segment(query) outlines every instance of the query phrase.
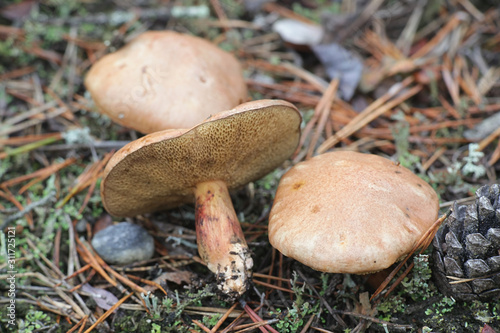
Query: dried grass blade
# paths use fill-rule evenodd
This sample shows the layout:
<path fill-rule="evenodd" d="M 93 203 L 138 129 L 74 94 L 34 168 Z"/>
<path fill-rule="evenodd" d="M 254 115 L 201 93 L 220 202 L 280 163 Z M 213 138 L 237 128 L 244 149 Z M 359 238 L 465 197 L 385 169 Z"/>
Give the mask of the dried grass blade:
<path fill-rule="evenodd" d="M 52 97 L 60 107 L 64 107 L 68 110 L 66 112 L 61 115 L 68 120 L 72 121 L 76 120 L 74 115 L 71 111 L 71 109 L 55 92 L 49 87 L 44 87 L 44 91 Z"/>
<path fill-rule="evenodd" d="M 153 281 L 147 280 L 130 274 L 126 274 L 126 275 L 129 279 L 133 279 L 141 282 L 142 283 L 152 286 L 160 290 L 166 295 L 168 296 L 167 292 L 164 289 L 161 285 Z"/>
<path fill-rule="evenodd" d="M 476 105 L 478 105 L 481 103 L 482 97 L 477 86 L 476 85 L 471 75 L 467 70 L 463 71 L 463 77 L 459 78 L 458 82 L 463 91 L 469 96 Z"/>
<path fill-rule="evenodd" d="M 278 280 L 283 282 L 287 282 L 290 280 L 284 278 L 278 277 L 268 274 L 263 274 L 256 272 L 255 272 L 251 275 L 254 277 L 266 278 L 268 281 L 268 283 L 271 279 Z"/>
<path fill-rule="evenodd" d="M 326 333 L 335 333 L 333 332 L 322 328 L 316 327 L 310 327 L 313 329 L 319 332 Z"/>
<path fill-rule="evenodd" d="M 398 39 L 395 44 L 398 48 L 402 51 L 403 55 L 408 56 L 412 44 L 414 40 L 415 35 L 423 13 L 425 5 L 426 5 L 428 0 L 418 0 L 414 10 L 412 12 L 405 27 L 401 33 Z"/>
<path fill-rule="evenodd" d="M 215 12 L 224 31 L 225 32 L 226 32 L 231 29 L 230 28 L 227 23 L 228 19 L 226 13 L 225 13 L 223 8 L 218 0 L 210 0 L 211 5 Z"/>
<path fill-rule="evenodd" d="M 246 313 L 247 312 L 243 311 L 222 331 L 222 333 L 226 333 L 234 329 L 241 319 Z"/>
<path fill-rule="evenodd" d="M 83 318 L 86 314 L 84 312 L 73 300 L 60 289 L 59 288 L 55 288 L 56 293 L 68 304 L 70 305 L 73 310 L 79 317 L 79 318 Z"/>
<path fill-rule="evenodd" d="M 311 24 L 315 25 L 316 23 L 313 21 L 283 6 L 277 4 L 273 2 L 267 2 L 263 5 L 262 9 L 263 9 L 271 13 L 276 13 L 280 15 L 281 16 L 295 20 L 300 21 L 307 24 Z"/>
<path fill-rule="evenodd" d="M 91 182 L 87 193 L 78 211 L 79 214 L 82 214 L 88 203 L 95 189 L 97 182 L 97 178 L 95 181 Z"/>
<path fill-rule="evenodd" d="M 18 208 L 20 212 L 24 210 L 23 206 L 8 189 L 7 187 L 1 186 L 0 186 L 3 190 L 4 191 L 0 191 L 0 196 L 9 201 L 13 204 Z M 25 217 L 29 226 L 30 230 L 33 230 L 34 226 L 34 222 L 32 217 L 30 213 L 28 211 L 25 215 Z"/>
<path fill-rule="evenodd" d="M 68 322 L 69 323 L 74 322 L 78 322 L 81 318 L 75 315 L 74 316 L 68 315 L 67 310 L 68 312 L 69 306 L 67 307 L 61 308 L 61 306 L 62 302 L 58 302 L 60 303 L 55 305 L 53 300 L 49 299 L 48 301 L 34 300 L 31 304 L 36 304 L 41 310 L 49 311 L 60 316 L 64 316 Z"/>
<path fill-rule="evenodd" d="M 0 82 L 6 80 L 14 79 L 15 78 L 29 74 L 35 71 L 37 69 L 36 68 L 32 66 L 28 66 L 22 68 L 16 69 L 6 73 L 0 75 Z"/>
<path fill-rule="evenodd" d="M 6 181 L 0 184 L 0 187 L 8 187 L 22 182 L 28 180 L 35 178 L 40 178 L 44 179 L 48 177 L 58 171 L 76 162 L 77 158 L 71 157 L 62 162 L 53 164 L 47 167 L 38 170 L 30 174 L 17 177 Z"/>
<path fill-rule="evenodd" d="M 33 44 L 29 46 L 31 47 L 21 47 L 21 49 L 28 53 L 32 54 L 40 58 L 48 61 L 53 63 L 58 66 L 60 66 L 62 62 L 62 58 L 63 58 L 61 54 L 57 52 L 52 50 L 48 50 L 44 49 L 37 45 Z"/>
<path fill-rule="evenodd" d="M 442 73 L 442 77 L 444 82 L 453 101 L 454 105 L 458 106 L 460 103 L 459 86 L 452 76 L 451 71 L 447 68 L 443 68 Z"/>
<path fill-rule="evenodd" d="M 322 113 L 326 112 L 326 105 L 331 105 L 331 103 L 328 95 L 331 96 L 331 92 L 327 94 L 326 90 L 321 98 L 317 103 L 315 107 L 314 113 L 312 117 L 306 125 L 302 132 L 298 147 L 295 153 L 296 159 L 295 157 L 294 162 L 298 162 L 297 156 L 300 152 L 310 134 L 310 133 L 320 117 Z M 331 83 L 328 88 L 332 87 Z M 328 91 L 332 89 L 327 89 Z"/>
<path fill-rule="evenodd" d="M 347 29 L 341 29 L 339 35 L 337 38 L 340 43 L 351 34 L 352 34 L 359 30 L 362 26 L 364 24 L 372 18 L 374 13 L 376 13 L 381 5 L 384 3 L 384 0 L 371 0 L 365 5 L 359 14 L 355 15 L 355 19 L 348 25 Z M 348 3 L 353 4 L 353 3 L 349 1 L 343 3 Z"/>
<path fill-rule="evenodd" d="M 320 110 L 320 115 L 318 124 L 309 145 L 306 156 L 306 159 L 310 159 L 312 156 L 317 143 L 321 134 L 324 130 L 328 117 L 331 112 L 333 102 L 337 95 L 337 91 L 339 83 L 339 79 L 335 78 L 330 83 L 322 98 L 322 101 L 324 98 L 324 102 L 320 103 L 323 105 L 322 110 Z"/>
<path fill-rule="evenodd" d="M 54 133 L 47 133 L 27 135 L 23 136 L 13 137 L 2 139 L 0 137 L 0 147 L 7 146 L 18 146 L 38 141 L 44 139 L 52 137 L 57 138 L 62 138 L 62 133 L 58 132 Z"/>
<path fill-rule="evenodd" d="M 209 329 L 202 323 L 197 320 L 193 319 L 192 318 L 192 322 L 198 326 L 198 327 L 204 331 L 204 332 L 209 333 L 211 332 L 210 329 Z"/>
<path fill-rule="evenodd" d="M 274 323 L 278 321 L 278 319 L 273 319 L 271 320 L 264 320 L 260 322 L 256 322 L 252 324 L 249 324 L 248 327 L 242 329 L 235 332 L 236 333 L 241 333 L 245 332 L 252 331 L 257 328 Z"/>
<path fill-rule="evenodd" d="M 2 136 L 17 132 L 35 125 L 42 123 L 48 119 L 54 118 L 62 114 L 68 110 L 64 107 L 59 107 L 61 108 L 57 108 L 52 111 L 45 114 L 43 118 L 39 119 L 31 119 L 13 126 L 0 130 L 0 136 Z"/>
<path fill-rule="evenodd" d="M 319 155 L 322 154 L 343 139 L 354 133 L 378 117 L 406 100 L 419 92 L 422 88 L 422 86 L 418 85 L 411 88 L 387 103 L 382 105 L 379 107 L 380 102 L 393 96 L 411 82 L 414 79 L 408 78 L 411 80 L 406 80 L 401 83 L 393 86 L 395 93 L 392 88 L 388 93 L 373 103 L 333 136 L 321 144 L 317 151 Z"/>
<path fill-rule="evenodd" d="M 0 154 L 0 159 L 3 159 L 10 156 L 13 156 L 28 152 L 35 149 L 42 147 L 57 141 L 61 139 L 62 138 L 54 137 L 49 137 L 44 139 L 24 145 L 13 149 L 9 149 L 1 153 Z"/>
<path fill-rule="evenodd" d="M 500 137 L 500 127 L 499 127 L 485 138 L 479 142 L 479 145 L 478 150 L 481 151 L 483 150 L 498 137 Z"/>
<path fill-rule="evenodd" d="M 493 113 L 499 111 L 500 111 L 500 103 L 496 103 L 498 104 L 493 104 L 478 106 L 472 106 L 467 109 L 467 113 L 468 112 L 471 114 L 476 114 L 485 112 L 488 113 Z"/>
<path fill-rule="evenodd" d="M 483 96 L 487 94 L 498 82 L 500 79 L 500 67 L 496 67 L 494 68 L 489 68 L 485 75 L 482 76 L 477 85 L 477 87 L 479 94 L 483 95 Z"/>
<path fill-rule="evenodd" d="M 110 267 L 99 255 L 95 254 L 95 257 L 97 261 L 100 265 L 102 267 L 108 272 L 121 282 L 126 285 L 138 292 L 140 293 L 147 294 L 147 291 L 143 288 L 134 283 L 129 279 L 123 276 Z"/>
<path fill-rule="evenodd" d="M 312 314 L 304 326 L 300 333 L 306 333 L 310 327 L 312 323 L 316 316 L 315 314 Z"/>
<path fill-rule="evenodd" d="M 78 246 L 77 249 L 80 254 L 80 255 L 84 261 L 91 265 L 93 269 L 97 271 L 101 276 L 113 286 L 115 287 L 117 286 L 117 282 L 111 278 L 101 266 L 96 259 L 93 254 L 81 240 L 77 237 L 75 237 L 76 242 Z"/>
<path fill-rule="evenodd" d="M 474 16 L 476 20 L 481 21 L 485 20 L 484 19 L 484 15 L 468 0 L 458 0 L 458 1 L 464 8 L 466 10 L 473 16 Z"/>
<path fill-rule="evenodd" d="M 498 144 L 491 156 L 489 161 L 487 162 L 489 166 L 493 166 L 500 158 L 500 139 L 498 143 Z"/>
<path fill-rule="evenodd" d="M 71 329 L 67 331 L 67 333 L 71 333 L 75 331 L 79 326 L 80 328 L 79 332 L 83 330 L 89 317 L 87 316 L 89 315 L 85 315 L 79 322 L 74 325 Z"/>
<path fill-rule="evenodd" d="M 86 264 L 86 265 L 82 267 L 76 271 L 72 273 L 72 274 L 65 277 L 64 280 L 68 280 L 73 278 L 77 276 L 76 275 L 80 274 L 93 267 L 89 264 Z"/>
<path fill-rule="evenodd" d="M 245 311 L 250 317 L 251 319 L 254 323 L 263 322 L 263 318 L 262 320 L 253 309 L 249 308 L 251 307 L 240 299 L 240 303 Z M 277 331 L 269 325 L 265 323 L 264 327 L 260 326 L 258 327 L 260 331 L 264 333 L 268 333 L 267 329 L 273 333 L 280 333 Z"/>
<path fill-rule="evenodd" d="M 85 331 L 85 333 L 89 333 L 101 323 L 110 315 L 123 303 L 131 296 L 134 294 L 132 292 L 121 299 L 115 304 L 107 311 L 100 317 L 98 319 L 90 328 Z"/>
<path fill-rule="evenodd" d="M 328 87 L 328 82 L 301 67 L 296 66 L 289 62 L 285 62 L 281 64 L 281 65 L 288 70 L 293 74 L 305 81 L 309 83 L 318 90 L 318 92 L 323 93 Z"/>
<path fill-rule="evenodd" d="M 452 17 L 444 27 L 428 42 L 412 55 L 410 59 L 416 59 L 421 58 L 425 56 L 451 32 L 457 27 L 460 22 L 466 19 L 465 13 L 458 12 L 452 16 Z"/>
<path fill-rule="evenodd" d="M 85 279 L 84 281 L 70 289 L 70 292 L 73 292 L 81 288 L 82 288 L 83 285 L 90 282 L 95 275 L 96 274 L 96 270 L 92 269 L 88 275 Z"/>
<path fill-rule="evenodd" d="M 42 181 L 48 177 L 38 177 L 33 179 L 32 180 L 23 186 L 19 189 L 18 194 L 22 194 L 32 186 Z"/>
<path fill-rule="evenodd" d="M 9 126 L 11 126 L 20 122 L 28 118 L 30 118 L 54 107 L 57 105 L 57 101 L 50 101 L 42 105 L 38 106 L 37 106 L 29 110 L 9 118 L 4 121 L 2 127 Z"/>
<path fill-rule="evenodd" d="M 27 243 L 34 253 L 38 253 L 37 254 L 46 264 L 52 271 L 57 278 L 59 279 L 63 279 L 64 275 L 56 265 L 50 260 L 40 251 L 38 249 L 31 239 L 27 238 L 26 239 Z"/>
<path fill-rule="evenodd" d="M 433 131 L 446 128 L 453 128 L 465 125 L 473 125 L 480 122 L 480 119 L 469 119 L 451 120 L 446 120 L 435 123 L 419 125 L 413 125 L 409 127 L 409 133 L 413 134 L 426 131 Z M 360 133 L 367 134 L 375 136 L 388 136 L 393 135 L 390 128 L 368 128 L 360 131 Z"/>
<path fill-rule="evenodd" d="M 24 29 L 20 28 L 3 25 L 0 25 L 0 36 L 4 35 L 12 38 L 18 38 L 24 35 L 25 33 Z"/>
<path fill-rule="evenodd" d="M 269 288 L 286 292 L 293 294 L 294 294 L 294 292 L 293 290 L 278 286 L 272 284 L 257 280 L 253 279 L 253 283 L 264 286 Z"/>
<path fill-rule="evenodd" d="M 450 286 L 452 284 L 457 284 L 469 282 L 473 281 L 478 278 L 459 278 L 452 276 L 445 276 L 449 279 L 455 281 L 449 282 Z M 482 276 L 481 278 L 483 278 Z"/>
<path fill-rule="evenodd" d="M 227 319 L 231 313 L 236 307 L 238 304 L 239 303 L 234 303 L 219 320 L 216 324 L 210 331 L 210 333 L 215 333 L 219 328 Z"/>
<path fill-rule="evenodd" d="M 422 166 L 422 171 L 424 172 L 441 156 L 446 152 L 446 148 L 444 147 L 440 147 L 440 148 L 436 150 L 433 154 Z"/>
<path fill-rule="evenodd" d="M 460 119 L 462 118 L 458 112 L 455 107 L 454 107 L 441 95 L 439 95 L 438 98 L 445 110 L 449 112 L 448 113 L 456 119 Z"/>
<path fill-rule="evenodd" d="M 104 156 L 102 160 L 98 160 L 85 170 L 76 180 L 76 185 L 71 188 L 67 196 L 56 205 L 56 208 L 60 208 L 66 204 L 73 196 L 82 191 L 86 188 L 93 185 L 95 186 L 95 183 L 99 177 L 100 177 L 105 166 L 113 154 L 115 152 L 109 152 Z M 85 207 L 86 203 L 91 197 L 87 195 L 88 197 L 82 206 Z M 91 193 L 91 191 L 88 192 Z"/>

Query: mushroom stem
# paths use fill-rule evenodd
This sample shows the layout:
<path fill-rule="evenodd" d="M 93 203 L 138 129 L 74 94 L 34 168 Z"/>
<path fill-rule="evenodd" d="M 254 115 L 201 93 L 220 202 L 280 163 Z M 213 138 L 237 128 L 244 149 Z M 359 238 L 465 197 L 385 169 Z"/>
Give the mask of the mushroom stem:
<path fill-rule="evenodd" d="M 196 227 L 198 250 L 201 257 L 205 262 L 210 270 L 216 274 L 219 289 L 229 296 L 237 298 L 243 294 L 248 288 L 253 262 L 240 224 L 238 220 L 225 182 L 217 180 L 199 183 L 195 188 L 196 206 Z"/>

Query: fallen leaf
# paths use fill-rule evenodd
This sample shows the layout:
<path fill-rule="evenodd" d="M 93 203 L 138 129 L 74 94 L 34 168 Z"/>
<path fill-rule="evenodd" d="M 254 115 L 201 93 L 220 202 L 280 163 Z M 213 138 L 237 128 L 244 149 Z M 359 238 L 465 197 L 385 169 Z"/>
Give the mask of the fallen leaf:
<path fill-rule="evenodd" d="M 188 283 L 190 283 L 193 277 L 194 277 L 194 273 L 187 271 L 178 271 L 174 272 L 166 272 L 162 274 L 154 280 L 156 282 L 160 284 L 160 283 L 168 281 L 173 282 L 177 284 Z"/>
<path fill-rule="evenodd" d="M 95 301 L 98 306 L 105 310 L 108 310 L 115 304 L 119 301 L 113 294 L 103 289 L 99 288 L 93 288 L 89 283 L 82 285 L 81 290 L 85 292 L 90 294 L 90 295 Z"/>
<path fill-rule="evenodd" d="M 55 51 L 42 49 L 37 45 L 32 45 L 29 47 L 24 47 L 23 49 L 27 52 L 35 55 L 45 60 L 52 62 L 57 65 L 61 65 L 63 56 Z"/>
<path fill-rule="evenodd" d="M 111 216 L 108 214 L 103 214 L 97 221 L 94 225 L 93 228 L 93 233 L 95 234 L 104 229 L 112 225 L 113 223 Z"/>
<path fill-rule="evenodd" d="M 174 272 L 165 272 L 153 280 L 156 283 L 160 285 L 168 282 L 172 282 L 178 284 L 186 283 L 190 283 L 195 276 L 195 274 L 191 272 L 185 271 L 178 271 Z M 144 288 L 145 290 L 153 292 L 158 288 L 152 285 L 146 285 Z"/>
<path fill-rule="evenodd" d="M 480 329 L 480 333 L 496 333 L 496 330 L 492 328 L 492 327 L 487 324 L 484 324 L 484 327 Z"/>
<path fill-rule="evenodd" d="M 364 64 L 351 52 L 336 43 L 330 43 L 332 44 L 313 45 L 312 49 L 319 60 L 323 65 L 330 79 L 336 78 L 340 78 L 339 90 L 343 99 L 347 101 L 351 99 L 360 81 Z"/>
<path fill-rule="evenodd" d="M 12 4 L 4 7 L 0 10 L 0 15 L 7 19 L 12 20 L 22 20 L 28 17 L 33 7 L 38 1 L 32 0 L 26 0 L 19 3 Z"/>

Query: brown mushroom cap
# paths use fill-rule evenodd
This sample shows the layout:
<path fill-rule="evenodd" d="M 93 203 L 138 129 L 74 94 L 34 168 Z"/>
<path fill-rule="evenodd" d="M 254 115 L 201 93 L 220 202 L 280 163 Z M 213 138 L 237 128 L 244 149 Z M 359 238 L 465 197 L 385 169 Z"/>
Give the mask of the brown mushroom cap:
<path fill-rule="evenodd" d="M 173 128 L 189 128 L 204 120 L 211 114 L 230 109 L 247 100 L 247 90 L 240 65 L 236 58 L 204 39 L 171 31 L 152 31 L 144 33 L 116 52 L 106 55 L 93 65 L 85 79 L 85 84 L 99 110 L 121 125 L 132 128 L 144 133 L 148 133 Z"/>
<path fill-rule="evenodd" d="M 280 181 L 269 219 L 269 238 L 272 245 L 285 255 L 317 270 L 326 272 L 363 274 L 385 269 L 407 254 L 420 238 L 437 219 L 439 207 L 438 196 L 430 185 L 407 169 L 385 158 L 375 155 L 340 151 L 323 154 L 296 165 L 285 174 Z"/>
<path fill-rule="evenodd" d="M 232 110 L 219 113 L 188 130 L 168 130 L 150 134 L 132 142 L 121 149 L 113 156 L 106 167 L 101 187 L 101 192 L 104 205 L 108 212 L 117 216 L 134 216 L 143 213 L 166 209 L 188 202 L 194 202 L 193 190 L 196 184 L 212 180 L 223 180 L 230 190 L 262 177 L 278 166 L 292 154 L 297 146 L 300 134 L 301 116 L 295 107 L 288 102 L 276 100 L 262 100 L 242 104 Z"/>

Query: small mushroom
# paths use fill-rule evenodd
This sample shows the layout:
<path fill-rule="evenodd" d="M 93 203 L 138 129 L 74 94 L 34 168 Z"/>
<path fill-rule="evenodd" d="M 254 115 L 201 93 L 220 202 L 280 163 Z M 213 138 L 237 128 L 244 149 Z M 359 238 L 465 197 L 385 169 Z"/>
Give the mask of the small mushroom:
<path fill-rule="evenodd" d="M 101 188 L 102 200 L 107 211 L 116 216 L 131 216 L 171 208 L 181 204 L 195 202 L 195 219 L 199 254 L 210 270 L 216 274 L 219 289 L 231 297 L 238 297 L 246 291 L 253 263 L 242 230 L 231 201 L 228 190 L 235 189 L 262 177 L 277 167 L 291 155 L 297 147 L 300 134 L 301 116 L 295 107 L 288 102 L 276 100 L 264 100 L 245 103 L 229 111 L 222 112 L 211 117 L 189 130 L 167 130 L 150 134 L 128 144 L 112 156 L 105 170 Z"/>
<path fill-rule="evenodd" d="M 92 66 L 85 79 L 85 84 L 99 110 L 121 125 L 146 133 L 175 128 L 189 128 L 199 123 L 212 114 L 232 108 L 247 100 L 247 90 L 240 64 L 234 56 L 222 50 L 210 42 L 204 39 L 171 31 L 150 31 L 142 34 L 116 52 L 104 56 Z"/>
<path fill-rule="evenodd" d="M 375 155 L 344 151 L 326 153 L 296 165 L 283 176 L 279 184 L 269 219 L 269 235 L 270 243 L 283 254 L 319 271 L 337 273 L 365 274 L 385 269 L 408 254 L 419 239 L 437 219 L 439 207 L 438 196 L 430 185 L 407 169 L 385 158 Z"/>

